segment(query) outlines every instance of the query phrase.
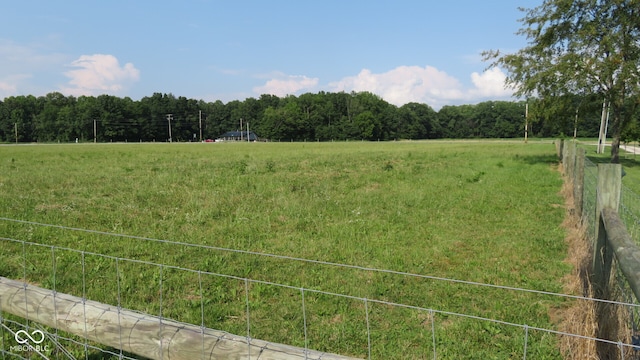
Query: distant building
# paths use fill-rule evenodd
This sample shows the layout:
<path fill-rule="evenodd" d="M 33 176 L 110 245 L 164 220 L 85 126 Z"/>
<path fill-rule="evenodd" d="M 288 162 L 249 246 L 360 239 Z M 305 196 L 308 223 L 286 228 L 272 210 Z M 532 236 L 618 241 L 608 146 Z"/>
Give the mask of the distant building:
<path fill-rule="evenodd" d="M 217 139 L 217 141 L 242 141 L 240 140 L 247 141 L 258 141 L 258 136 L 254 132 L 250 131 L 249 132 L 245 131 L 230 131 L 220 135 Z"/>

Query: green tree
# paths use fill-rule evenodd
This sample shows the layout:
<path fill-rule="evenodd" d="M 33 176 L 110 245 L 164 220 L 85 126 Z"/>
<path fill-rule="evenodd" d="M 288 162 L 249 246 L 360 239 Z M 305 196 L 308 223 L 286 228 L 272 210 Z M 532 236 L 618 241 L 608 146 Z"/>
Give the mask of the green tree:
<path fill-rule="evenodd" d="M 440 136 L 440 129 L 437 114 L 432 108 L 425 104 L 413 103 L 409 103 L 400 107 L 397 112 L 395 131 L 395 138 L 418 139 L 435 138 Z"/>
<path fill-rule="evenodd" d="M 31 95 L 27 96 L 8 97 L 4 100 L 5 114 L 10 117 L 8 126 L 17 126 L 18 130 L 18 140 L 21 142 L 31 142 L 36 140 L 35 128 L 37 115 L 42 111 L 42 106 L 43 102 Z M 15 142 L 15 137 L 11 139 Z"/>
<path fill-rule="evenodd" d="M 475 119 L 475 109 L 473 105 L 466 105 L 454 106 L 448 105 L 442 107 L 438 113 L 439 123 L 442 124 L 443 130 L 443 136 L 449 138 L 466 138 L 478 136 L 477 123 Z"/>
<path fill-rule="evenodd" d="M 529 45 L 515 53 L 502 55 L 499 51 L 488 51 L 484 53 L 485 60 L 493 60 L 492 66 L 504 67 L 508 72 L 507 83 L 515 87 L 517 95 L 536 95 L 542 98 L 574 94 L 598 94 L 611 104 L 611 125 L 613 136 L 611 151 L 611 162 L 619 162 L 620 134 L 630 122 L 640 99 L 640 2 L 636 0 L 545 0 L 541 5 L 532 9 L 522 9 L 526 15 L 520 20 L 523 26 L 518 33 L 527 37 Z"/>
<path fill-rule="evenodd" d="M 74 106 L 75 99 L 72 97 L 67 98 L 62 94 L 58 92 L 52 92 L 43 97 L 39 97 L 38 101 L 43 103 L 43 109 L 37 114 L 35 128 L 38 141 L 69 141 L 68 132 L 69 125 L 60 120 L 59 112 L 67 106 Z M 69 119 L 69 112 L 72 112 L 70 108 L 65 111 L 65 120 Z"/>

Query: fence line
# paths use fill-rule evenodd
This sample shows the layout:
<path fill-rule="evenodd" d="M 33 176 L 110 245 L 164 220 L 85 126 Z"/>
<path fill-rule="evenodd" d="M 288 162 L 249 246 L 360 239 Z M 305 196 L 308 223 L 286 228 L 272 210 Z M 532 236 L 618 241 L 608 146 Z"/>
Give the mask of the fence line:
<path fill-rule="evenodd" d="M 0 277 L 0 324 L 3 320 L 2 313 L 6 312 L 84 338 L 84 343 L 59 335 L 45 333 L 60 348 L 57 338 L 74 342 L 88 349 L 102 349 L 86 342 L 87 340 L 120 349 L 120 354 L 109 352 L 123 358 L 130 358 L 121 352 L 128 352 L 154 359 L 195 359 L 199 355 L 201 359 L 217 358 L 223 354 L 240 359 L 336 359 L 345 360 L 353 358 L 301 348 L 250 338 L 250 322 L 245 337 L 176 321 L 163 317 L 162 313 L 156 316 L 89 300 L 85 296 L 79 297 L 41 288 L 22 281 L 17 281 Z M 416 306 L 297 287 L 281 284 L 172 266 L 140 260 L 115 257 L 72 249 L 60 249 L 55 246 L 29 242 L 21 240 L 12 240 L 23 245 L 77 252 L 84 258 L 90 256 L 109 258 L 117 262 L 132 262 L 164 268 L 171 268 L 187 272 L 239 280 L 247 284 L 261 284 L 300 291 L 304 313 L 304 293 L 319 294 L 360 301 L 368 308 L 370 303 L 425 312 L 429 314 L 434 360 L 436 357 L 436 346 L 435 315 L 465 318 L 517 328 L 523 330 L 523 358 L 527 360 L 530 332 L 535 331 L 590 341 L 594 341 L 629 349 L 640 349 L 640 347 L 609 340 L 484 317 Z M 305 320 L 303 332 L 307 343 L 307 325 Z M 371 341 L 369 340 L 368 355 L 371 360 Z M 122 330 L 130 333 L 124 340 Z M 12 354 L 3 348 L 0 353 Z M 204 297 L 200 303 L 204 308 Z M 612 302 L 621 305 L 630 304 Z"/>
<path fill-rule="evenodd" d="M 270 343 L 251 338 L 251 325 L 249 311 L 249 286 L 259 284 L 298 291 L 301 296 L 301 302 L 304 319 L 303 328 L 305 347 L 297 349 L 307 358 L 327 359 L 340 356 L 308 350 L 308 325 L 306 319 L 307 313 L 304 307 L 304 294 L 324 295 L 361 302 L 364 306 L 367 325 L 367 357 L 372 359 L 370 322 L 369 317 L 371 304 L 413 310 L 428 314 L 431 336 L 430 348 L 424 350 L 433 353 L 433 359 L 437 358 L 436 337 L 436 316 L 465 318 L 519 329 L 523 332 L 523 344 L 522 352 L 525 360 L 532 344 L 530 338 L 532 331 L 603 343 L 624 348 L 637 348 L 630 344 L 624 344 L 614 341 L 577 334 L 572 334 L 544 328 L 484 317 L 374 299 L 365 298 L 330 292 L 308 289 L 270 282 L 173 266 L 135 259 L 131 259 L 36 243 L 23 240 L 0 238 L 2 241 L 18 244 L 26 254 L 27 246 L 51 250 L 52 258 L 53 277 L 57 278 L 55 259 L 63 251 L 76 253 L 80 256 L 83 273 L 82 296 L 75 297 L 73 303 L 82 305 L 81 312 L 76 312 L 76 319 L 87 319 L 87 304 L 95 304 L 91 300 L 87 300 L 86 277 L 88 258 L 95 257 L 112 260 L 116 265 L 116 275 L 118 291 L 115 305 L 104 305 L 115 311 L 116 315 L 111 314 L 111 326 L 117 328 L 118 334 L 111 336 L 111 341 L 107 345 L 120 349 L 119 358 L 128 358 L 123 352 L 134 350 L 134 346 L 127 346 L 125 341 L 132 341 L 131 335 L 123 336 L 122 329 L 128 329 L 123 324 L 123 316 L 138 316 L 138 320 L 134 321 L 134 329 L 141 321 L 149 321 L 165 328 L 177 329 L 170 340 L 165 339 L 161 341 L 145 332 L 140 343 L 147 343 L 145 353 L 131 352 L 153 358 L 180 358 L 177 353 L 189 354 L 188 358 L 196 358 L 197 353 L 201 354 L 201 358 L 207 358 L 206 334 L 217 331 L 204 328 L 204 321 L 205 298 L 202 294 L 202 277 L 207 276 L 236 280 L 244 284 L 245 290 L 246 325 L 247 333 L 246 337 L 230 335 L 224 331 L 216 334 L 227 334 L 218 339 L 231 338 L 245 345 L 247 352 L 243 358 L 251 359 L 258 358 L 266 360 L 265 349 L 270 349 Z M 161 307 L 158 315 L 150 315 L 122 308 L 120 281 L 122 266 L 126 263 L 134 263 L 157 267 L 161 273 L 173 270 L 197 274 L 199 279 L 200 297 L 199 303 L 201 323 L 199 327 L 166 318 Z M 11 313 L 33 321 L 42 322 L 40 318 L 32 318 L 33 313 L 40 317 L 41 308 L 46 301 L 50 301 L 48 314 L 57 314 L 65 312 L 57 310 L 66 295 L 52 290 L 43 290 L 26 283 L 26 273 L 23 282 L 0 279 L 0 321 L 4 312 Z M 70 332 L 84 339 L 84 343 L 58 334 L 47 334 L 56 347 L 64 348 L 56 338 L 82 345 L 86 354 L 89 349 L 100 349 L 95 345 L 87 342 L 87 340 L 104 343 L 100 336 L 90 336 L 91 330 L 87 328 L 89 321 L 80 321 L 82 327 L 76 327 L 76 332 Z M 199 330 L 198 335 L 203 337 L 197 341 L 198 346 L 193 345 L 195 340 L 191 339 L 186 351 L 179 347 L 180 342 L 174 342 L 175 334 L 181 329 Z M 29 300 L 38 304 L 37 308 L 20 312 L 20 306 L 27 303 L 27 289 L 38 289 L 35 291 L 50 291 L 48 296 Z M 11 282 L 14 289 L 25 292 L 24 301 L 13 302 L 7 298 L 8 290 L 1 284 Z M 64 331 L 70 330 L 60 326 L 60 316 L 51 316 L 53 322 L 43 324 Z M 541 295 L 550 295 L 592 301 L 584 297 L 535 291 Z M 159 351 L 166 348 L 175 350 L 171 355 Z M 164 277 L 160 276 L 160 294 L 162 295 Z M 631 305 L 615 301 L 604 300 L 605 302 L 623 305 Z M 4 345 L 1 354 L 12 354 Z M 501 288 L 506 290 L 531 291 L 526 289 Z M 155 350 L 151 346 L 154 342 L 159 344 Z M 105 311 L 104 307 L 94 307 Z M 274 358 L 288 359 L 286 356 Z M 101 319 L 108 317 L 100 314 Z M 273 350 L 278 346 L 273 343 Z M 17 305 L 17 310 L 11 307 Z M 293 347 L 284 346 L 288 349 Z"/>
<path fill-rule="evenodd" d="M 623 168 L 618 164 L 596 164 L 586 156 L 585 149 L 577 146 L 576 141 L 565 142 L 560 146 L 565 174 L 572 180 L 574 188 L 575 208 L 587 229 L 587 233 L 592 245 L 593 257 L 591 275 L 596 296 L 613 300 L 622 298 L 626 303 L 640 304 L 640 252 L 638 233 L 640 206 L 640 196 L 622 184 Z M 630 331 L 627 335 L 635 345 L 640 343 L 639 313 L 637 306 L 627 305 L 625 318 Z M 599 334 L 603 337 L 612 338 L 617 336 L 602 329 Z M 610 311 L 601 309 L 605 313 L 611 315 Z M 601 318 L 600 322 L 608 320 Z"/>
<path fill-rule="evenodd" d="M 412 277 L 422 279 L 439 281 L 496 289 L 507 290 L 542 295 L 546 295 L 570 299 L 589 300 L 600 302 L 618 304 L 625 304 L 614 301 L 605 299 L 593 299 L 578 295 L 566 294 L 548 291 L 484 283 L 420 274 L 406 272 L 387 269 L 382 269 L 349 264 L 345 264 L 332 262 L 267 253 L 197 244 L 123 234 L 64 226 L 0 217 L 0 221 L 6 221 L 24 224 L 55 228 L 65 230 L 85 232 L 94 234 L 103 235 L 175 245 L 211 250 L 249 255 L 263 256 L 263 257 L 329 266 L 341 268 L 371 272 Z M 0 236 L 0 240 L 13 241 L 17 240 Z M 94 253 L 87 251 L 84 253 L 110 257 L 107 255 Z M 63 247 L 55 247 L 61 249 L 75 251 L 75 249 Z M 42 244 L 26 242 L 35 245 L 41 245 Z M 231 276 L 229 275 L 215 274 L 222 276 Z M 131 260 L 136 261 L 145 262 L 138 260 Z M 640 303 L 636 306 L 640 307 Z"/>

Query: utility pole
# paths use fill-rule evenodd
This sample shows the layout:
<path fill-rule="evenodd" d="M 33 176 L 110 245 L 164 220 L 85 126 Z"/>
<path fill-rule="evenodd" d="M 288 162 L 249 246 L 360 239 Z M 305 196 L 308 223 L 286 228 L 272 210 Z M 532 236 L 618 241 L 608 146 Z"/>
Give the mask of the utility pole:
<path fill-rule="evenodd" d="M 249 122 L 247 122 L 247 142 L 250 142 L 249 127 Z"/>
<path fill-rule="evenodd" d="M 524 142 L 527 143 L 528 141 L 528 102 L 526 102 L 525 105 L 525 127 Z"/>
<path fill-rule="evenodd" d="M 15 137 L 15 141 L 17 145 L 18 143 L 18 132 L 17 123 L 14 123 Z"/>
<path fill-rule="evenodd" d="M 169 141 L 170 143 L 172 142 L 171 125 L 172 114 L 167 114 L 168 126 Z"/>
<path fill-rule="evenodd" d="M 94 136 L 94 143 L 98 142 L 97 141 L 97 127 L 96 122 L 97 122 L 94 118 L 93 122 Z"/>
<path fill-rule="evenodd" d="M 604 147 L 606 140 L 606 130 L 607 132 L 606 124 L 608 117 L 608 109 L 606 99 L 603 101 L 603 105 L 601 117 L 601 122 L 600 126 L 598 144 L 597 153 L 604 153 Z"/>
<path fill-rule="evenodd" d="M 575 140 L 577 137 L 577 132 L 578 114 L 578 108 L 576 108 L 574 124 L 574 130 L 573 139 Z"/>
<path fill-rule="evenodd" d="M 604 154 L 604 146 L 606 143 L 606 137 L 608 132 L 608 128 L 610 111 L 610 102 L 608 102 L 607 107 L 607 112 L 606 116 L 604 132 L 603 141 L 603 151 L 602 151 Z"/>
<path fill-rule="evenodd" d="M 240 129 L 241 141 L 243 141 L 243 129 L 242 118 L 240 118 Z"/>
<path fill-rule="evenodd" d="M 203 111 L 199 110 L 199 126 L 200 142 L 204 141 L 203 140 L 202 133 L 202 112 Z"/>

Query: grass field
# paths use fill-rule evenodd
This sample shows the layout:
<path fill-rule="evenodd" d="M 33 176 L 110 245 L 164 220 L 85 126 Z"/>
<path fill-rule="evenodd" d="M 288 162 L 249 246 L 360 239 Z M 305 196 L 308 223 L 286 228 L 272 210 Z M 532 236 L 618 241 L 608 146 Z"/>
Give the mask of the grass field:
<path fill-rule="evenodd" d="M 625 151 L 621 149 L 620 152 L 620 162 L 625 172 L 625 175 L 622 180 L 623 184 L 636 193 L 640 194 L 640 155 Z M 585 149 L 585 155 L 595 163 L 609 163 L 611 156 L 610 148 L 606 147 L 604 154 L 597 154 L 596 149 L 597 139 L 591 141 L 587 139 L 580 142 L 580 146 Z M 640 146 L 640 144 L 634 142 L 634 143 L 627 144 L 631 146 Z"/>
<path fill-rule="evenodd" d="M 422 142 L 151 144 L 0 146 L 0 217 L 156 239 L 273 254 L 476 282 L 562 293 L 562 277 L 569 272 L 561 224 L 564 211 L 559 193 L 562 181 L 556 169 L 555 146 L 549 143 L 426 141 Z M 553 329 L 549 311 L 566 306 L 565 301 L 547 296 L 416 277 L 203 248 L 0 220 L 0 236 L 60 247 L 56 250 L 8 241 L 0 241 L 0 276 L 21 279 L 58 291 L 153 314 L 244 335 L 247 331 L 245 282 L 145 264 L 80 253 L 65 248 L 330 292 Z M 304 347 L 303 321 L 307 321 L 309 348 L 367 358 L 367 327 L 363 302 L 321 294 L 306 295 L 306 320 L 300 309 L 300 290 L 253 283 L 249 290 L 251 337 Z M 524 338 L 522 329 L 466 318 L 437 314 L 435 320 L 438 359 L 522 357 Z M 373 304 L 369 308 L 373 359 L 432 357 L 431 313 Z M 560 358 L 553 334 L 532 332 L 528 340 L 529 354 L 535 358 Z"/>

